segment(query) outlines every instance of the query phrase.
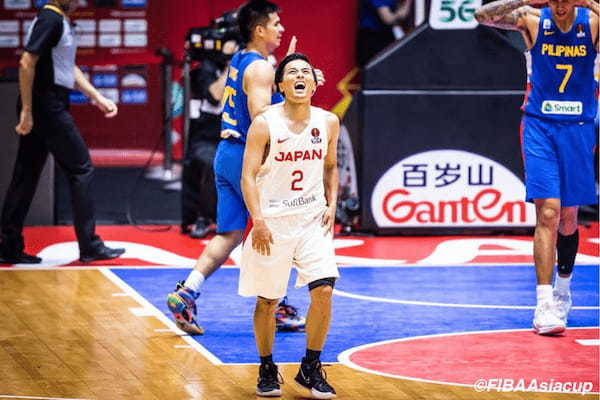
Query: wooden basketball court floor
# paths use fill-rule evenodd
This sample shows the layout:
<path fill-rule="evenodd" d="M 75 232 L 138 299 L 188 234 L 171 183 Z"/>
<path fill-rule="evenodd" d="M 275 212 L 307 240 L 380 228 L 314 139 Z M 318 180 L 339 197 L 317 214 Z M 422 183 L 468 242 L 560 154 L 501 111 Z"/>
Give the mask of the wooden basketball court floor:
<path fill-rule="evenodd" d="M 176 275 L 184 279 L 203 244 L 172 231 L 164 233 L 140 232 L 131 227 L 100 227 L 100 233 L 110 245 L 126 245 L 127 258 L 91 265 L 77 263 L 76 245 L 69 227 L 39 228 L 26 229 L 29 251 L 45 258 L 42 266 L 0 266 L 0 399 L 254 399 L 257 371 L 251 331 L 251 302 L 237 303 L 235 292 L 235 253 L 225 267 L 207 281 L 201 302 L 201 320 L 206 323 L 207 333 L 198 340 L 179 332 L 161 304 Z M 422 334 L 467 332 L 511 328 L 498 332 L 525 334 L 516 340 L 540 344 L 542 338 L 528 332 L 534 299 L 528 298 L 513 307 L 514 297 L 503 299 L 492 294 L 469 302 L 479 291 L 457 283 L 457 277 L 480 270 L 491 270 L 491 277 L 469 283 L 487 290 L 506 278 L 514 286 L 531 272 L 530 239 L 525 237 L 451 238 L 343 238 L 336 242 L 338 260 L 343 267 L 338 296 L 334 296 L 334 322 L 338 326 L 326 345 L 334 349 L 324 357 L 325 370 L 340 399 L 580 399 L 582 394 L 517 391 L 501 392 L 491 385 L 483 390 L 460 380 L 463 374 L 489 379 L 495 376 L 505 379 L 501 371 L 491 376 L 484 367 L 512 345 L 501 338 L 489 347 L 490 357 L 478 360 L 469 355 L 452 361 L 447 367 L 456 371 L 452 378 L 436 375 L 436 364 L 446 363 L 445 346 L 458 355 L 471 341 L 446 341 L 426 352 L 417 350 L 376 355 L 360 367 L 361 356 L 340 356 L 342 350 L 360 344 L 396 342 L 382 339 L 416 337 Z M 577 309 L 573 311 L 572 332 L 589 329 L 588 346 L 574 358 L 568 358 L 569 347 L 558 349 L 570 336 L 553 339 L 551 348 L 539 348 L 552 353 L 538 379 L 593 381 L 593 390 L 582 398 L 598 398 L 598 282 L 598 232 L 597 224 L 584 231 L 577 269 L 585 279 L 576 289 L 586 294 L 575 298 Z M 292 383 L 298 367 L 293 358 L 303 351 L 303 333 L 289 333 L 276 343 L 275 354 L 285 382 L 282 386 L 284 399 L 302 399 L 308 395 Z M 526 365 L 537 360 L 513 356 L 509 360 L 514 370 L 513 378 L 537 376 Z M 395 308 L 377 309 L 373 302 L 363 305 L 375 292 L 392 298 L 380 302 L 386 307 L 402 308 L 397 315 Z M 475 322 L 456 327 L 447 321 L 467 314 Z M 384 372 L 393 363 L 412 365 L 398 374 Z M 376 289 L 385 283 L 394 285 L 386 291 L 363 289 L 371 283 Z M 533 289 L 530 281 L 524 288 L 517 288 L 519 298 Z M 396 354 L 409 354 L 417 359 L 397 362 Z M 305 306 L 306 301 L 292 291 L 289 296 Z M 491 306 L 502 309 L 495 314 L 485 317 Z M 424 317 L 437 304 L 442 311 Z M 228 325 L 233 320 L 247 321 L 246 325 Z M 287 356 L 285 346 L 296 346 Z M 504 322 L 494 326 L 496 316 Z M 515 273 L 515 280 L 506 276 Z"/>

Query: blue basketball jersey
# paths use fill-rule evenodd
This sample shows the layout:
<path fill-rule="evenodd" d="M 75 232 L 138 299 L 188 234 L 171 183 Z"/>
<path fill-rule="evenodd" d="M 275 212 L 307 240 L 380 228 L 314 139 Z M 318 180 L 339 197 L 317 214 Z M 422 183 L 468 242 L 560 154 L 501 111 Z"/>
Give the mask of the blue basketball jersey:
<path fill-rule="evenodd" d="M 260 60 L 266 60 L 263 56 L 255 52 L 242 50 L 234 55 L 232 59 L 229 67 L 223 101 L 224 105 L 221 122 L 221 130 L 232 130 L 240 134 L 239 141 L 245 143 L 248 130 L 252 120 L 250 114 L 248 106 L 248 98 L 243 88 L 244 73 L 248 66 L 255 61 Z M 281 101 L 280 96 L 272 96 L 272 105 Z"/>
<path fill-rule="evenodd" d="M 596 53 L 593 43 L 589 21 L 589 9 L 575 7 L 576 17 L 569 32 L 563 33 L 554 22 L 549 8 L 542 8 L 537 36 L 535 44 L 527 56 L 528 66 L 528 87 L 523 106 L 523 110 L 528 114 L 553 120 L 568 121 L 594 121 L 598 106 L 597 91 L 597 83 L 594 78 L 594 64 Z"/>

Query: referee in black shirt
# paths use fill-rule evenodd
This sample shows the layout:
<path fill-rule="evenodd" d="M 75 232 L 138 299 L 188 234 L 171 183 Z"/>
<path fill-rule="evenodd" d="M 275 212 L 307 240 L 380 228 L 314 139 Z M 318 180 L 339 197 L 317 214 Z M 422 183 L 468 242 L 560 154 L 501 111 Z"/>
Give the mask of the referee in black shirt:
<path fill-rule="evenodd" d="M 115 103 L 101 95 L 90 83 L 75 64 L 76 47 L 74 31 L 68 16 L 76 8 L 77 0 L 51 0 L 48 5 L 41 9 L 28 34 L 27 44 L 20 60 L 19 75 L 20 97 L 18 102 L 19 120 L 16 131 L 20 136 L 19 147 L 11 182 L 6 195 L 1 218 L 0 263 L 41 263 L 41 258 L 24 253 L 23 225 L 49 151 L 67 175 L 71 191 L 75 229 L 80 251 L 80 260 L 84 262 L 116 258 L 124 253 L 124 249 L 113 249 L 106 247 L 95 231 L 94 209 L 90 191 L 93 169 L 89 152 L 69 112 L 69 93 L 74 87 L 86 94 L 107 117 L 113 117 L 119 112 Z"/>

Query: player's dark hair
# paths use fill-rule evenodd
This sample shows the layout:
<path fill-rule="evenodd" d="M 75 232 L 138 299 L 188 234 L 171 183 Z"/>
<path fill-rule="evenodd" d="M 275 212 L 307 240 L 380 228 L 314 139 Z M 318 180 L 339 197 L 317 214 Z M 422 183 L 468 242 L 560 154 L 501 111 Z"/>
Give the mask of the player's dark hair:
<path fill-rule="evenodd" d="M 246 42 L 250 42 L 252 38 L 252 33 L 257 26 L 261 25 L 265 26 L 269 19 L 269 15 L 280 10 L 278 6 L 273 3 L 266 0 L 251 0 L 240 7 L 237 14 L 241 37 Z"/>
<path fill-rule="evenodd" d="M 284 73 L 285 66 L 289 63 L 295 60 L 302 60 L 308 63 L 311 67 L 311 70 L 316 84 L 318 82 L 316 73 L 309 60 L 307 56 L 301 53 L 291 53 L 284 58 L 279 64 L 276 70 L 275 75 L 275 83 L 277 91 L 282 92 L 278 84 L 282 82 Z"/>

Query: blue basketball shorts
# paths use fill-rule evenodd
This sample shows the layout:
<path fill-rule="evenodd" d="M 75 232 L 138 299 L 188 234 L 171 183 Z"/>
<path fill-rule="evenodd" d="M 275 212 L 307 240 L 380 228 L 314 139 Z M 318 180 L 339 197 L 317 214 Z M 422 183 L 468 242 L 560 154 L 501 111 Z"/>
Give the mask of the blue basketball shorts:
<path fill-rule="evenodd" d="M 594 174 L 594 149 L 597 141 L 593 122 L 562 122 L 539 118 L 524 114 L 521 127 L 521 140 L 525 171 L 526 199 L 531 202 L 535 199 L 560 198 L 562 207 L 597 204 L 597 193 Z"/>
<path fill-rule="evenodd" d="M 245 230 L 248 220 L 249 214 L 245 205 L 241 189 L 241 181 L 243 158 L 245 146 L 244 143 L 238 141 L 222 140 L 218 146 L 213 165 L 215 174 L 215 178 L 217 193 L 217 233 L 224 233 L 239 230 Z"/>

